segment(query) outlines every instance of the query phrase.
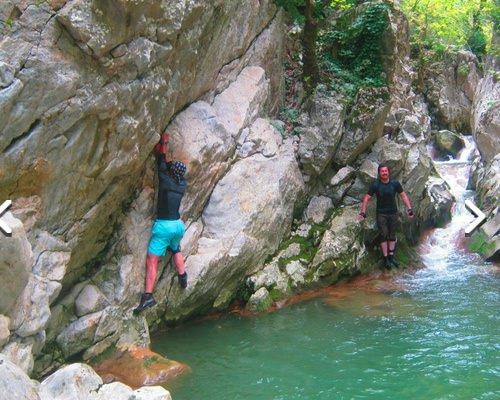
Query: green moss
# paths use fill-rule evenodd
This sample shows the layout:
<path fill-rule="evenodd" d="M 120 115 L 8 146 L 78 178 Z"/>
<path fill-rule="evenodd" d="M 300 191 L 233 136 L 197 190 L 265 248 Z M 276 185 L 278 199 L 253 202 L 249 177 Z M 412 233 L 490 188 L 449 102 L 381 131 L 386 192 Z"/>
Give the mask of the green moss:
<path fill-rule="evenodd" d="M 160 357 L 155 355 L 155 356 L 144 358 L 143 363 L 143 364 L 145 368 L 149 368 L 154 365 L 161 362 L 162 361 Z"/>
<path fill-rule="evenodd" d="M 267 296 L 263 301 L 259 303 L 255 306 L 254 310 L 258 312 L 264 312 L 268 310 L 271 306 L 273 304 L 273 300 L 271 296 Z"/>
<path fill-rule="evenodd" d="M 276 301 L 284 299 L 287 295 L 287 293 L 275 287 L 274 287 L 269 291 L 272 301 Z"/>
<path fill-rule="evenodd" d="M 490 241 L 487 235 L 483 231 L 478 231 L 473 235 L 469 244 L 469 249 L 474 252 L 478 253 L 485 257 L 489 256 L 495 248 L 495 243 Z"/>

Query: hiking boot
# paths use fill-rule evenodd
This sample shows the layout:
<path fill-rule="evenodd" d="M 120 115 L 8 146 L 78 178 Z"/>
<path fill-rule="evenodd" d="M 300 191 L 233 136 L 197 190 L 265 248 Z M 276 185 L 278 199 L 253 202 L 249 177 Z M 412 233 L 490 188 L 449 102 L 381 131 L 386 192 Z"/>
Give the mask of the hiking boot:
<path fill-rule="evenodd" d="M 140 303 L 132 312 L 136 315 L 140 313 L 146 309 L 152 307 L 157 304 L 151 293 L 143 293 L 141 296 Z"/>
<path fill-rule="evenodd" d="M 384 257 L 384 268 L 388 270 L 392 269 L 394 265 L 391 263 L 389 257 Z"/>
<path fill-rule="evenodd" d="M 394 255 L 389 255 L 388 258 L 389 263 L 391 263 L 394 268 L 398 268 L 399 266 L 399 264 L 397 260 L 395 259 Z"/>
<path fill-rule="evenodd" d="M 187 274 L 185 271 L 184 274 L 178 274 L 178 278 L 179 284 L 183 290 L 184 289 L 187 287 Z"/>

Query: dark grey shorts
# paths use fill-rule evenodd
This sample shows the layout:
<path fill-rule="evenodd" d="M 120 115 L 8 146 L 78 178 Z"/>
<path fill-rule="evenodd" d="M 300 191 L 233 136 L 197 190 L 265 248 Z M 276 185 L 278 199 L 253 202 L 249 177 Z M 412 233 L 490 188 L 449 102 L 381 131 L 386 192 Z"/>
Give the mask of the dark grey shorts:
<path fill-rule="evenodd" d="M 377 214 L 377 224 L 381 238 L 381 242 L 388 241 L 396 241 L 396 229 L 398 218 L 397 214 Z"/>

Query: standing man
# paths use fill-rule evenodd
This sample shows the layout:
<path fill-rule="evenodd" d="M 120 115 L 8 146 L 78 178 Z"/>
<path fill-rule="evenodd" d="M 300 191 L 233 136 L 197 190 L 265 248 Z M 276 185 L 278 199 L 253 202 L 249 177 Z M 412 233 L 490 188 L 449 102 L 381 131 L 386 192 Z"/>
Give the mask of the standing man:
<path fill-rule="evenodd" d="M 379 165 L 378 170 L 378 178 L 370 187 L 368 192 L 363 199 L 358 219 L 361 221 L 366 218 L 366 212 L 369 200 L 375 193 L 377 197 L 377 204 L 376 219 L 381 239 L 380 247 L 384 258 L 386 268 L 398 267 L 399 265 L 394 257 L 396 238 L 395 234 L 397 218 L 396 193 L 399 193 L 406 207 L 408 216 L 410 219 L 414 217 L 409 198 L 403 189 L 399 181 L 390 179 L 390 171 L 388 167 L 384 165 Z"/>
<path fill-rule="evenodd" d="M 157 158 L 159 185 L 157 209 L 157 216 L 152 228 L 146 261 L 145 292 L 141 295 L 140 304 L 134 310 L 135 315 L 148 308 L 154 306 L 156 302 L 152 295 L 157 274 L 159 257 L 164 256 L 167 249 L 173 253 L 172 258 L 178 273 L 178 282 L 183 289 L 187 287 L 187 274 L 185 270 L 184 259 L 180 247 L 180 242 L 185 232 L 185 224 L 180 220 L 179 207 L 187 186 L 184 176 L 186 171 L 186 165 L 179 161 L 168 161 L 166 154 L 169 135 L 164 133 L 155 148 L 155 154 Z"/>

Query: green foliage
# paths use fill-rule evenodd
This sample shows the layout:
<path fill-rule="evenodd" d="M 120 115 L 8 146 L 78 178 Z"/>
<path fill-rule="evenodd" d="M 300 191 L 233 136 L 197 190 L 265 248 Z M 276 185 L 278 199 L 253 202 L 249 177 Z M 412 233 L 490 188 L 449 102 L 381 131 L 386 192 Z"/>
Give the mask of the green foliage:
<path fill-rule="evenodd" d="M 374 3 L 367 5 L 355 14 L 349 11 L 342 13 L 329 28 L 324 30 L 320 37 L 322 55 L 321 60 L 322 69 L 328 77 L 331 89 L 345 93 L 349 98 L 353 98 L 360 87 L 378 87 L 387 85 L 384 73 L 382 54 L 383 35 L 388 25 L 388 15 L 389 5 L 382 3 Z"/>
<path fill-rule="evenodd" d="M 499 6 L 494 3 L 498 0 L 401 0 L 401 7 L 408 17 L 410 24 L 411 39 L 413 54 L 422 53 L 422 50 L 432 50 L 438 57 L 443 54 L 443 49 L 451 45 L 466 48 L 472 51 L 481 58 L 488 51 L 491 41 L 493 23 L 498 23 Z"/>
<path fill-rule="evenodd" d="M 463 64 L 458 67 L 457 72 L 459 76 L 463 77 L 467 76 L 470 72 L 470 68 L 469 65 L 465 64 Z"/>

